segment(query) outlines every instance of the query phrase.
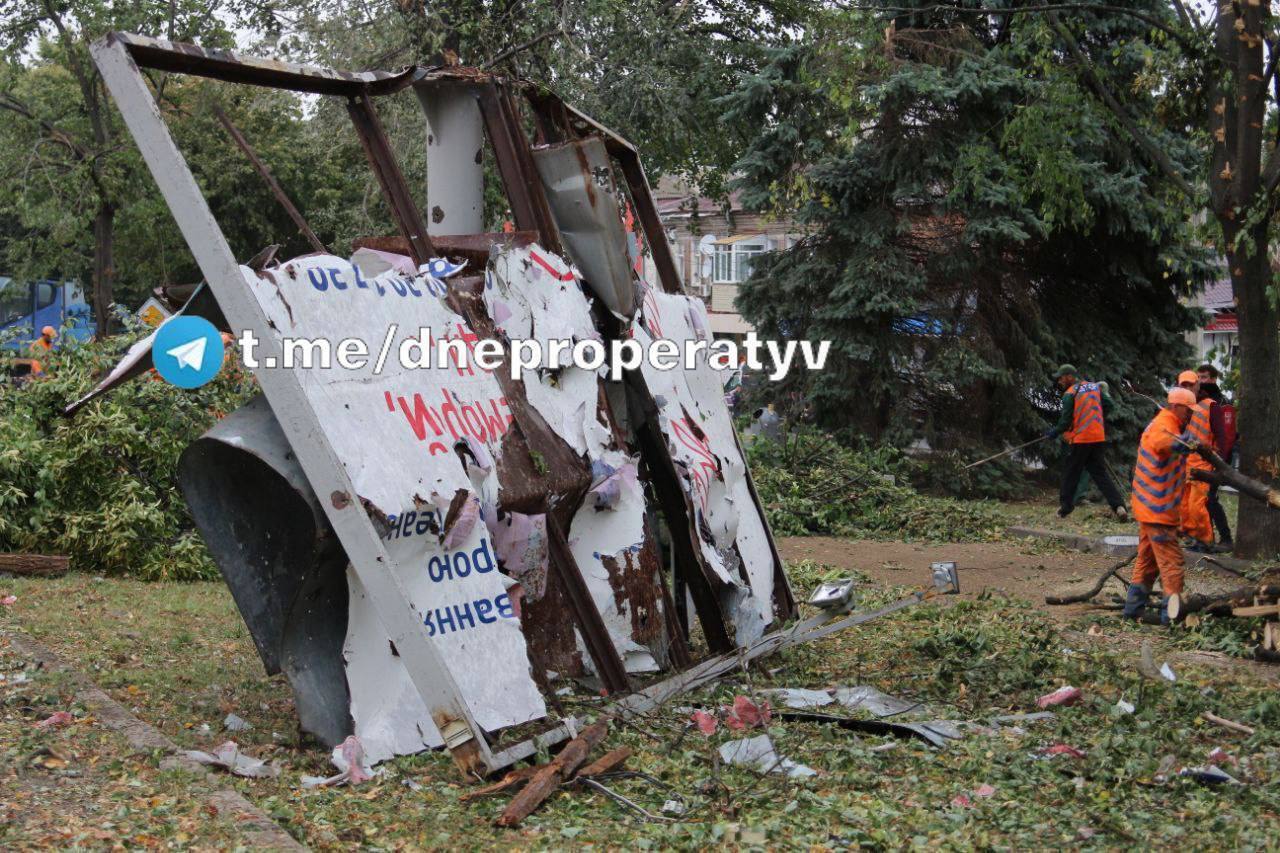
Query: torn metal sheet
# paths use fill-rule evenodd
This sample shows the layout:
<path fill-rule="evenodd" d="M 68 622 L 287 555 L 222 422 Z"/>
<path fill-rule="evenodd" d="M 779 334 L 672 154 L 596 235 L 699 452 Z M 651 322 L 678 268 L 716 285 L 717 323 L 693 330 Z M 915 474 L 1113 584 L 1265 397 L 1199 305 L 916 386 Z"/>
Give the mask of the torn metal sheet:
<path fill-rule="evenodd" d="M 638 474 L 639 459 L 618 444 L 607 406 L 601 405 L 603 368 L 591 371 L 568 363 L 564 368 L 525 374 L 524 387 L 527 400 L 554 431 L 589 462 L 594 480 L 583 506 L 575 513 L 566 540 L 627 672 L 651 672 L 666 665 L 667 647 L 658 551 L 646 519 L 646 502 Z M 510 340 L 532 340 L 548 349 L 550 341 L 600 340 L 576 269 L 538 246 L 506 248 L 495 256 L 487 272 L 483 304 L 500 334 Z"/>
<path fill-rule="evenodd" d="M 721 371 L 714 369 L 707 348 L 699 350 L 694 369 L 659 370 L 645 359 L 642 364 L 643 379 L 658 408 L 659 426 L 676 467 L 688 503 L 692 506 L 702 556 L 718 582 L 723 611 L 732 616 L 737 646 L 745 646 L 759 638 L 774 620 L 775 559 L 767 526 L 752 497 L 746 466 L 729 412 L 723 401 Z M 646 348 L 662 338 L 683 347 L 686 341 L 711 342 L 705 305 L 698 299 L 645 287 L 639 322 L 633 326 L 635 338 Z"/>
<path fill-rule="evenodd" d="M 831 704 L 835 701 L 829 692 L 825 691 L 796 688 L 781 688 L 759 691 L 785 706 L 789 708 L 800 709 L 823 707 Z"/>
<path fill-rule="evenodd" d="M 846 688 L 839 688 L 833 692 L 835 700 L 845 707 L 852 709 L 864 709 L 881 718 L 897 715 L 922 708 L 924 704 L 917 702 L 909 702 L 884 693 L 873 687 L 865 686 L 857 686 Z"/>
<path fill-rule="evenodd" d="M 604 142 L 597 136 L 534 149 L 532 155 L 568 253 L 582 271 L 587 285 L 612 313 L 629 319 L 635 312 L 635 285 L 613 171 Z"/>
<path fill-rule="evenodd" d="M 235 775 L 250 778 L 273 778 L 278 776 L 280 772 L 279 768 L 262 759 L 255 758 L 240 751 L 240 747 L 233 741 L 227 741 L 215 748 L 212 753 L 198 750 L 187 750 L 182 752 L 185 756 L 203 765 L 220 767 Z"/>
<path fill-rule="evenodd" d="M 765 734 L 750 738 L 729 741 L 721 745 L 719 752 L 722 760 L 731 765 L 748 767 L 763 773 L 777 773 L 784 774 L 792 778 L 803 778 L 816 776 L 817 772 L 811 768 L 797 763 L 790 759 L 779 756 L 769 735 Z"/>
<path fill-rule="evenodd" d="M 529 659 L 516 608 L 507 590 L 516 582 L 500 573 L 487 526 L 475 523 L 482 506 L 497 504 L 497 471 L 480 476 L 463 462 L 454 446 L 469 438 L 498 458 L 510 419 L 505 398 L 494 376 L 477 367 L 448 364 L 409 370 L 399 360 L 400 343 L 427 328 L 435 339 L 476 337 L 463 318 L 445 305 L 446 283 L 425 271 L 408 278 L 393 268 L 371 276 L 349 261 L 330 255 L 311 255 L 259 273 L 242 267 L 243 277 L 278 334 L 339 341 L 353 336 L 389 351 L 378 374 L 373 359 L 362 369 L 299 370 L 298 376 L 356 490 L 356 495 L 321 496 L 321 500 L 360 501 L 381 524 L 383 540 L 400 573 L 399 580 L 441 650 L 477 722 L 490 731 L 543 717 L 546 707 L 530 673 Z M 442 744 L 440 734 L 381 625 L 359 576 L 349 571 L 350 604 L 345 659 L 355 730 L 372 762 Z"/>

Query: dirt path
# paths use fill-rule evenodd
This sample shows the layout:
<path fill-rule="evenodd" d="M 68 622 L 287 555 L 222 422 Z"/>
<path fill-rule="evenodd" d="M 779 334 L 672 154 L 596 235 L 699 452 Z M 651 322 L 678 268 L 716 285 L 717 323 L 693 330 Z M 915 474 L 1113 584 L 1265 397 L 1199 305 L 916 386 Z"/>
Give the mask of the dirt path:
<path fill-rule="evenodd" d="M 1118 558 L 1000 543 L 921 544 L 903 542 L 851 540 L 829 537 L 781 538 L 779 545 L 784 558 L 791 561 L 808 559 L 842 568 L 859 570 L 881 583 L 913 586 L 929 583 L 931 562 L 956 561 L 959 567 L 962 593 L 967 596 L 990 590 L 1043 604 L 1044 595 L 1061 594 L 1087 590 L 1104 568 L 1119 562 Z M 1049 612 L 1062 613 L 1062 608 L 1048 608 Z M 1112 588 L 1119 592 L 1119 584 L 1112 583 Z"/>
<path fill-rule="evenodd" d="M 1144 639 L 1149 639 L 1172 662 L 1193 662 L 1238 675 L 1280 683 L 1280 666 L 1261 664 L 1215 652 L 1174 649 L 1163 629 L 1153 628 L 1148 631 L 1122 629 L 1115 611 L 1105 611 L 1085 605 L 1049 606 L 1044 603 L 1045 595 L 1066 595 L 1087 591 L 1106 567 L 1115 565 L 1122 558 L 1081 553 L 1019 543 L 977 543 L 931 544 L 843 539 L 832 537 L 794 537 L 778 539 L 779 548 L 786 561 L 810 560 L 844 569 L 855 569 L 871 577 L 876 583 L 906 586 L 929 585 L 931 562 L 956 561 L 960 572 L 961 598 L 972 598 L 986 591 L 1030 601 L 1064 627 L 1064 636 L 1076 643 L 1101 643 L 1117 651 L 1136 653 Z M 1234 579 L 1208 568 L 1190 568 L 1187 584 L 1192 590 L 1227 589 L 1239 585 Z M 1086 615 L 1095 618 L 1097 634 L 1065 628 Z M 1121 593 L 1120 585 L 1114 581 L 1105 588 L 1099 600 Z"/>

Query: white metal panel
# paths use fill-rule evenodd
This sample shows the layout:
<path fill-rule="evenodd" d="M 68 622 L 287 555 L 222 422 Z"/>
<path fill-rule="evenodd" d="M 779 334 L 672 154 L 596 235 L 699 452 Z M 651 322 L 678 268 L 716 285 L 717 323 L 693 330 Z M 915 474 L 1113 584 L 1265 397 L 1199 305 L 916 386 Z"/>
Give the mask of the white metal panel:
<path fill-rule="evenodd" d="M 378 618 L 399 651 L 413 685 L 432 717 L 446 727 L 445 738 L 451 749 L 474 748 L 476 758 L 485 763 L 492 759 L 482 728 L 474 719 L 439 646 L 429 637 L 421 614 L 414 609 L 400 580 L 393 559 L 375 529 L 338 454 L 327 438 L 326 426 L 304 389 L 301 371 L 262 370 L 257 378 L 286 436 L 367 591 Z M 240 269 L 186 162 L 178 150 L 137 67 L 119 38 L 109 35 L 91 45 L 92 56 L 174 218 L 233 329 L 251 329 L 261 340 L 272 341 L 275 331 L 266 312 L 244 286 L 246 270 Z M 278 346 L 268 354 L 280 355 Z M 459 760 L 469 763 L 463 751 Z"/>
<path fill-rule="evenodd" d="M 693 508 L 703 556 L 726 587 L 736 589 L 738 601 L 730 613 L 739 647 L 757 639 L 772 621 L 774 561 L 765 525 L 751 497 L 745 461 L 738 447 L 730 413 L 723 401 L 724 374 L 712 368 L 707 349 L 702 349 L 694 370 L 658 370 L 645 361 L 642 376 L 659 407 L 660 427 Z M 710 324 L 704 303 L 695 298 L 645 288 L 640 320 L 634 327 L 636 340 L 649 347 L 658 337 L 681 343 L 698 340 L 711 342 Z"/>

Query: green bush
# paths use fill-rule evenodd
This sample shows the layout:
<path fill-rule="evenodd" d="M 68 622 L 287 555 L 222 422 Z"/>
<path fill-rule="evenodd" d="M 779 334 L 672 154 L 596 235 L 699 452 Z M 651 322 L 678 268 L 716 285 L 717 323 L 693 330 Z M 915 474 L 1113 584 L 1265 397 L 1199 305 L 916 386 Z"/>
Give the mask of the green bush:
<path fill-rule="evenodd" d="M 183 449 L 212 425 L 217 418 L 241 405 L 252 394 L 252 380 L 239 370 L 225 368 L 212 383 L 189 392 L 149 376 L 141 376 L 81 409 L 73 418 L 63 417 L 61 409 L 91 389 L 141 333 L 137 331 L 98 342 L 66 345 L 43 358 L 47 375 L 20 385 L 0 384 L 0 550 L 69 555 L 74 568 L 95 573 L 129 575 L 146 579 L 184 580 L 216 577 L 216 570 L 198 537 L 175 482 L 176 462 Z"/>
<path fill-rule="evenodd" d="M 917 464 L 892 447 L 853 449 L 842 446 L 821 432 L 795 428 L 781 442 L 757 438 L 747 450 L 755 482 L 771 526 L 777 535 L 821 534 L 948 541 L 978 541 L 996 538 L 1003 526 L 995 509 L 975 503 L 922 495 L 909 485 L 912 476 L 918 474 Z"/>

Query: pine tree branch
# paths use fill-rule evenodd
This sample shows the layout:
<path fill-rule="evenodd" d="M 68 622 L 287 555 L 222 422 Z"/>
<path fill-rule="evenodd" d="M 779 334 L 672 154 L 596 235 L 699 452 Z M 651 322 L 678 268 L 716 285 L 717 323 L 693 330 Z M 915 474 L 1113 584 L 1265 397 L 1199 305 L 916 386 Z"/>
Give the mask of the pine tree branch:
<path fill-rule="evenodd" d="M 1068 29 L 1060 21 L 1055 11 L 1050 11 L 1047 16 L 1052 26 L 1063 40 L 1069 52 L 1080 67 L 1089 85 L 1133 140 L 1151 160 L 1179 189 L 1189 199 L 1195 199 L 1198 195 L 1195 189 L 1159 146 L 1140 128 L 1136 120 L 1107 87 Z"/>
<path fill-rule="evenodd" d="M 1058 12 L 1086 12 L 1120 14 L 1139 20 L 1164 33 L 1176 41 L 1189 53 L 1198 54 L 1200 49 L 1182 33 L 1157 18 L 1135 9 L 1118 6 L 1095 4 L 1048 4 L 1028 5 L 1002 9 L 976 7 L 972 8 L 941 5 L 918 7 L 890 6 L 866 6 L 855 3 L 842 5 L 847 9 L 898 14 L 922 14 L 941 13 L 968 14 L 982 16 L 1001 17 L 1023 14 L 1045 12 L 1052 14 Z M 1182 14 L 1186 15 L 1186 9 L 1181 9 Z"/>

